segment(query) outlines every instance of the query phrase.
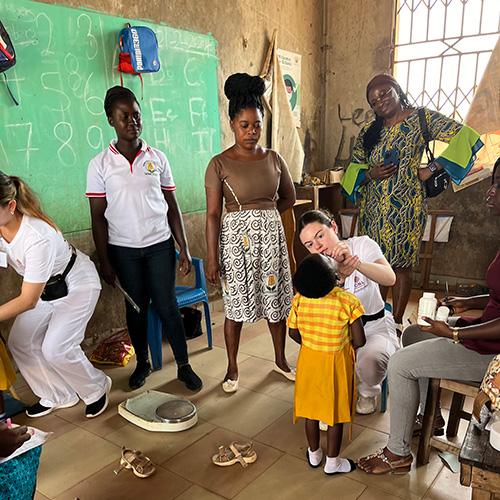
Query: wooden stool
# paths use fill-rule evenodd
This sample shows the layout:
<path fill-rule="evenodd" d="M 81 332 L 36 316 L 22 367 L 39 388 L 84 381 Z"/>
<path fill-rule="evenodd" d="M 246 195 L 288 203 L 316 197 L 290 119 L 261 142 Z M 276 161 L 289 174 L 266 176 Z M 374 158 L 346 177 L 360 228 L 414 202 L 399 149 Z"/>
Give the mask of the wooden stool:
<path fill-rule="evenodd" d="M 453 392 L 453 397 L 446 432 L 447 438 L 456 437 L 461 419 L 471 420 L 471 414 L 462 410 L 466 395 L 475 398 L 479 390 L 480 382 L 465 382 L 442 379 L 430 379 L 422 428 L 417 455 L 417 465 L 423 465 L 429 463 L 430 448 L 434 447 L 442 451 L 447 451 L 453 453 L 458 456 L 460 448 L 457 444 L 444 439 L 434 437 L 434 423 L 440 397 L 441 389 L 444 388 Z"/>

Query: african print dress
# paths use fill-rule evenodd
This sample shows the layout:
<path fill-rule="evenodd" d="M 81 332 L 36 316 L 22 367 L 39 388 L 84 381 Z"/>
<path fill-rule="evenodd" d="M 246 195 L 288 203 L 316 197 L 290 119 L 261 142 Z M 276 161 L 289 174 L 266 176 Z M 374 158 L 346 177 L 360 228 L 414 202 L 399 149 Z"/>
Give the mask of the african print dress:
<path fill-rule="evenodd" d="M 427 208 L 424 196 L 423 183 L 419 180 L 418 173 L 425 145 L 420 126 L 417 109 L 404 120 L 391 127 L 382 127 L 380 139 L 367 159 L 363 145 L 363 137 L 370 124 L 365 125 L 356 140 L 350 164 L 342 182 L 343 193 L 352 201 L 359 201 L 360 209 L 359 232 L 375 240 L 392 267 L 402 268 L 415 266 L 418 262 L 419 248 L 426 222 Z M 437 112 L 425 109 L 425 113 L 430 135 L 433 139 L 448 143 L 448 148 L 436 159 L 450 175 L 453 182 L 459 184 L 471 169 L 475 158 L 475 154 L 483 145 L 475 131 Z M 368 168 L 383 163 L 385 153 L 395 149 L 399 160 L 397 171 L 388 179 L 371 181 L 362 186 Z"/>

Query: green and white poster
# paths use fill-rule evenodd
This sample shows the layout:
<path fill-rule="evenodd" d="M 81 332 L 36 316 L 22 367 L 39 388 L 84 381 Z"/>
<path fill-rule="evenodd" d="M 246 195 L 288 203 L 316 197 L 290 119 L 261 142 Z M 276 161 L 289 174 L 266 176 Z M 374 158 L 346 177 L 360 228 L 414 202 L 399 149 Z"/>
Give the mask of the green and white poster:
<path fill-rule="evenodd" d="M 301 55 L 281 49 L 277 49 L 277 54 L 287 93 L 288 98 L 294 119 L 296 127 L 301 127 L 301 86 L 300 82 L 301 76 Z"/>

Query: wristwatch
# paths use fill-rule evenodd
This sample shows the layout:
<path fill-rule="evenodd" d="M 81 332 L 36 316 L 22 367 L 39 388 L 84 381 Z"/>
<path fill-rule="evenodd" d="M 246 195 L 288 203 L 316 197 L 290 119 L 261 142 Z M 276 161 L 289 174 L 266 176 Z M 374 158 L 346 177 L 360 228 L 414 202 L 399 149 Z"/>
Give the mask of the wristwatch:
<path fill-rule="evenodd" d="M 437 171 L 438 167 L 437 163 L 434 161 L 430 163 L 427 166 L 430 172 L 433 173 Z"/>
<path fill-rule="evenodd" d="M 459 337 L 459 328 L 457 327 L 453 327 L 452 329 L 451 327 L 452 333 L 452 342 L 456 344 L 461 343 L 461 341 Z"/>

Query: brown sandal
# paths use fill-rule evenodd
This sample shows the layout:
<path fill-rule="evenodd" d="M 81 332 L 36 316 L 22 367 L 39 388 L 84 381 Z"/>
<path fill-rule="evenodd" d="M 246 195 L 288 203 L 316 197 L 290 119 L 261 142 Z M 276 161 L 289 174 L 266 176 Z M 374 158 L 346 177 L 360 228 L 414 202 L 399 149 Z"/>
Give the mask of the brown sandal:
<path fill-rule="evenodd" d="M 120 461 L 120 465 L 118 469 L 114 470 L 114 472 L 117 476 L 123 469 L 132 469 L 134 474 L 138 477 L 143 478 L 151 476 L 156 471 L 155 467 L 149 458 L 144 455 L 140 451 L 127 449 L 123 446 L 122 451 L 122 455 Z"/>
<path fill-rule="evenodd" d="M 389 473 L 396 474 L 404 474 L 410 471 L 414 456 L 410 455 L 397 460 L 390 460 L 385 454 L 385 449 L 380 449 L 375 453 L 362 458 L 358 460 L 358 467 L 365 472 L 369 474 L 380 475 Z M 366 470 L 363 465 L 366 461 L 376 460 L 377 458 L 382 463 L 369 471 Z"/>
<path fill-rule="evenodd" d="M 239 462 L 244 468 L 248 466 L 248 464 L 253 463 L 257 460 L 257 455 L 253 447 L 253 442 L 245 443 L 232 442 L 228 447 L 224 446 L 219 446 L 219 450 L 217 454 L 213 455 L 212 461 L 215 465 L 222 466 L 229 466 Z"/>

